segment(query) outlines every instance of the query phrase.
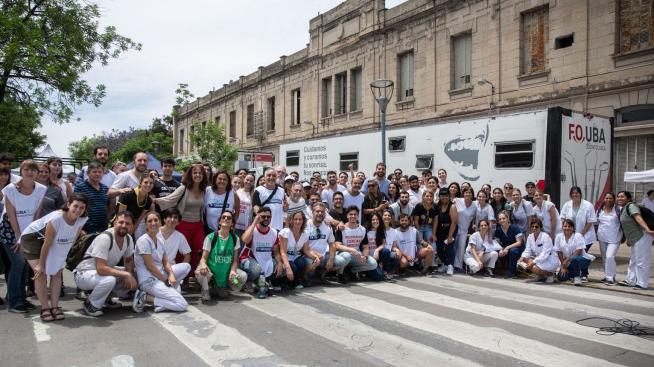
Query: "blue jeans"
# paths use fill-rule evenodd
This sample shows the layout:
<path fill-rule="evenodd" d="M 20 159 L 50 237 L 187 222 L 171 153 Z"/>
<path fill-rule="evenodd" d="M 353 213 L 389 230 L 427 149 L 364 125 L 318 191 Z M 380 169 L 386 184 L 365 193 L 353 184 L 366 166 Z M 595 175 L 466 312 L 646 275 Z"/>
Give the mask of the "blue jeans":
<path fill-rule="evenodd" d="M 3 242 L 2 247 L 10 261 L 11 265 L 8 275 L 7 282 L 7 292 L 6 299 L 7 297 L 8 308 L 20 306 L 25 304 L 26 298 L 27 271 L 26 260 L 20 251 L 15 252 L 10 249 L 11 245 Z"/>
<path fill-rule="evenodd" d="M 340 254 L 336 254 L 334 258 L 332 271 L 341 272 L 345 267 L 348 263 L 349 260 L 344 259 Z M 320 267 L 325 268 L 327 263 L 329 259 L 329 251 L 324 256 L 322 261 L 319 266 Z M 314 262 L 310 257 L 303 256 L 303 258 L 307 267 Z"/>
<path fill-rule="evenodd" d="M 445 245 L 445 238 L 438 238 L 436 243 L 437 255 L 441 262 L 446 265 L 453 265 L 456 252 L 456 237 L 453 237 L 451 244 Z"/>
<path fill-rule="evenodd" d="M 387 272 L 392 272 L 395 268 L 397 265 L 397 260 L 394 256 L 395 253 L 390 250 L 386 248 L 385 248 L 380 251 L 379 256 L 379 261 L 382 265 L 384 271 Z"/>
<path fill-rule="evenodd" d="M 306 264 L 302 256 L 298 256 L 295 260 L 291 261 L 289 261 L 289 264 L 294 275 L 294 279 L 291 283 L 291 285 L 295 287 L 296 286 L 300 284 L 302 279 L 304 275 Z"/>
<path fill-rule="evenodd" d="M 365 262 L 361 263 L 355 257 L 352 253 L 346 252 L 340 252 L 338 255 L 342 257 L 342 258 L 346 260 L 346 266 L 349 265 L 352 267 L 352 272 L 365 272 L 373 270 L 377 268 L 378 266 L 377 262 L 372 256 L 368 256 Z"/>
<path fill-rule="evenodd" d="M 568 272 L 565 274 L 559 272 L 559 280 L 564 281 L 568 280 L 575 277 L 588 276 L 588 268 L 591 262 L 590 260 L 585 258 L 582 256 L 573 256 L 569 266 L 568 267 Z"/>

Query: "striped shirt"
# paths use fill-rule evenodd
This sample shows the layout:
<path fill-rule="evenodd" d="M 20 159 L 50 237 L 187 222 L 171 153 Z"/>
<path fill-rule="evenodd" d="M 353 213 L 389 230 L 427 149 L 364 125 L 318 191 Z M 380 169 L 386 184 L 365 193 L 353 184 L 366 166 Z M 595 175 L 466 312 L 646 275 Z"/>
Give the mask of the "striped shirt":
<path fill-rule="evenodd" d="M 74 192 L 79 192 L 84 194 L 88 201 L 87 211 L 88 213 L 88 220 L 82 229 L 87 233 L 100 232 L 106 230 L 108 226 L 108 204 L 109 200 L 108 193 L 108 187 L 100 182 L 100 189 L 96 190 L 88 181 L 84 180 L 75 184 Z"/>

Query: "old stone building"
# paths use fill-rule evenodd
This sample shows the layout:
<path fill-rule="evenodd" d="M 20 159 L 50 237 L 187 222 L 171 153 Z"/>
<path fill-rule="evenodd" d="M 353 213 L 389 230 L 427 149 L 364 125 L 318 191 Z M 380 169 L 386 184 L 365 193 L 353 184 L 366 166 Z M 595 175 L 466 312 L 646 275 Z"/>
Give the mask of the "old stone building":
<path fill-rule="evenodd" d="M 254 149 L 273 152 L 278 162 L 284 163 L 284 152 L 279 151 L 279 144 L 318 137 L 379 129 L 380 123 L 378 108 L 368 86 L 371 81 L 382 78 L 395 81 L 395 93 L 388 108 L 387 121 L 388 126 L 433 122 L 554 106 L 615 118 L 614 165 L 614 189 L 622 188 L 621 178 L 625 170 L 654 168 L 654 6 L 652 0 L 412 0 L 386 10 L 383 0 L 349 0 L 309 21 L 310 40 L 306 47 L 238 79 L 178 109 L 180 113 L 175 123 L 175 154 L 184 155 L 194 148 L 188 142 L 188 134 L 197 124 L 222 123 L 232 141 L 242 150 Z M 491 83 L 477 83 L 482 79 Z"/>

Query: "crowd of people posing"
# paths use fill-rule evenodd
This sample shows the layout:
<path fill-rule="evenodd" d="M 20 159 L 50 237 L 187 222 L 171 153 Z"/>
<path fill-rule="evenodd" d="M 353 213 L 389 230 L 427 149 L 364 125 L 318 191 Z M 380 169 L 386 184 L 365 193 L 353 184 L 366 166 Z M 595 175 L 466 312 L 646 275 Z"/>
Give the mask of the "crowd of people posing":
<path fill-rule="evenodd" d="M 392 281 L 396 276 L 458 273 L 496 277 L 496 271 L 509 279 L 531 273 L 526 281 L 571 281 L 578 286 L 587 281 L 589 265 L 595 258 L 587 251 L 598 240 L 607 284 L 616 285 L 616 251 L 623 241 L 632 248 L 627 277 L 618 284 L 647 289 L 653 233 L 645 223 L 629 192 L 607 193 L 599 210 L 584 199 L 580 187 L 570 189 L 570 199 L 559 210 L 533 182 L 527 182 L 524 193 L 509 182 L 499 189 L 484 183 L 477 192 L 469 183 L 448 182 L 446 170 L 439 169 L 435 177 L 426 169 L 420 177 L 403 175 L 400 168 L 387 176 L 384 163 L 377 164 L 371 178 L 360 172 L 315 172 L 311 178 L 302 182 L 297 172 L 287 173 L 284 166 L 266 169 L 260 178 L 243 169 L 232 174 L 201 163 L 194 164 L 181 175 L 181 183 L 174 179 L 175 160 L 162 159 L 160 172 L 147 170 L 148 157 L 143 151 L 134 155 L 133 168 L 107 166 L 111 154 L 103 145 L 94 150 L 95 160 L 69 181 L 62 178 L 62 160 L 54 157 L 41 164 L 28 159 L 20 163 L 18 176 L 10 173 L 13 156 L 0 154 L 0 184 L 3 209 L 0 231 L 9 312 L 25 313 L 36 307 L 27 299 L 30 291 L 40 300 L 42 321 L 64 320 L 65 316 L 58 302 L 63 293 L 63 269 L 70 269 L 87 315 L 102 316 L 103 309 L 121 307 L 119 300 L 130 300 L 136 313 L 152 305 L 155 311 L 184 311 L 188 305 L 184 295 L 199 289 L 202 301 L 211 302 L 212 295 L 223 298 L 237 291 L 257 292 L 260 297 L 284 288 L 300 289 L 316 282 Z"/>

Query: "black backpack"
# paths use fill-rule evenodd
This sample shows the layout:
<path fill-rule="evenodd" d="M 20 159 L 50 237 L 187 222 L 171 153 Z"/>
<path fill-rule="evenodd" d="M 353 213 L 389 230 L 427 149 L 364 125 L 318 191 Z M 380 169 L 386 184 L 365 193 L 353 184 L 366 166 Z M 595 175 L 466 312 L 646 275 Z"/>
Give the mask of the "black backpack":
<path fill-rule="evenodd" d="M 637 206 L 640 210 L 640 212 L 641 216 L 647 225 L 650 230 L 654 230 L 654 212 L 651 210 L 641 205 L 630 203 L 630 204 L 637 205 Z M 627 213 L 631 218 L 631 213 L 629 210 L 629 204 L 626 206 Z"/>
<path fill-rule="evenodd" d="M 109 236 L 110 240 L 110 244 L 109 251 L 112 249 L 114 241 L 113 234 L 107 230 L 103 232 L 98 232 L 87 234 L 77 239 L 71 248 L 67 256 L 66 261 L 66 267 L 69 271 L 73 271 L 82 261 L 86 259 L 85 255 L 88 249 L 96 237 L 101 234 L 105 234 Z"/>

